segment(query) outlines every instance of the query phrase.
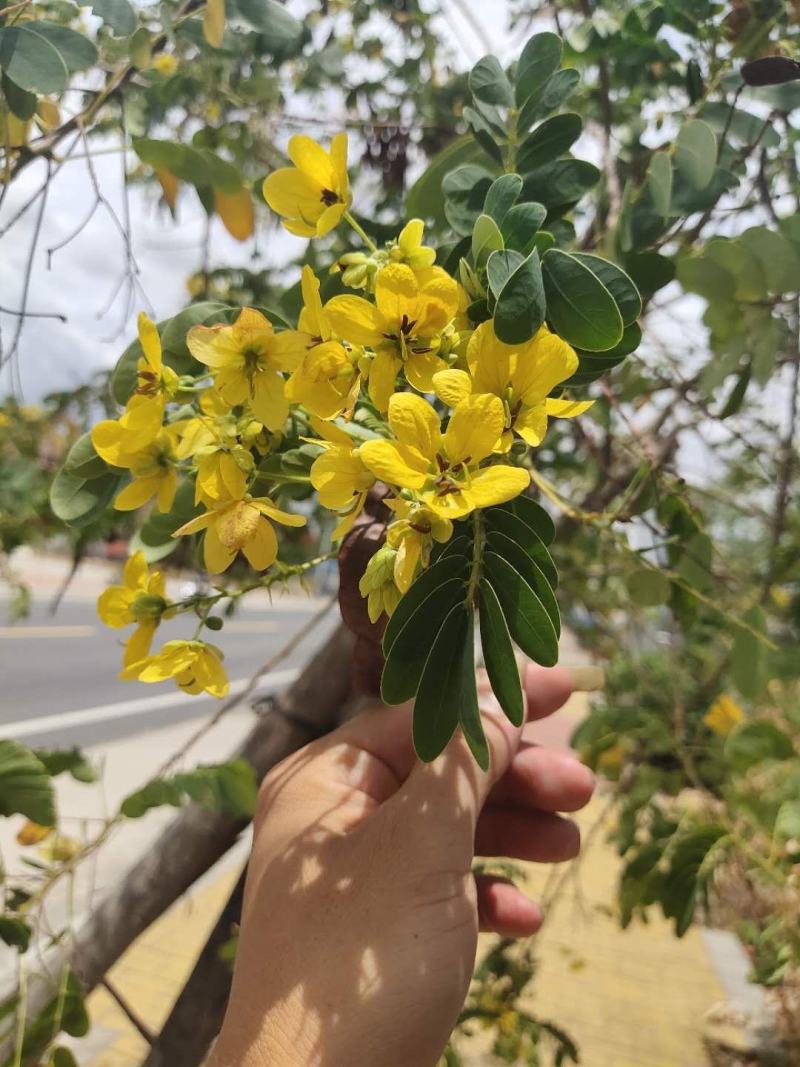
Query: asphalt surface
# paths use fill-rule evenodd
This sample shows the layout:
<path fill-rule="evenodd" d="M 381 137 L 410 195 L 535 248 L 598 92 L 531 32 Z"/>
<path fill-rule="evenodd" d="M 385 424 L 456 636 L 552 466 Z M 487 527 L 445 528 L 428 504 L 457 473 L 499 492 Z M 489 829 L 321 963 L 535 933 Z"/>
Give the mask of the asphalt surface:
<path fill-rule="evenodd" d="M 119 681 L 123 641 L 131 630 L 110 630 L 99 621 L 92 602 L 73 601 L 62 604 L 55 616 L 49 614 L 46 603 L 36 603 L 30 617 L 10 627 L 0 605 L 0 737 L 15 737 L 38 748 L 82 746 L 109 741 L 209 713 L 219 703 L 211 697 L 185 697 L 172 681 L 152 684 Z M 204 631 L 204 637 L 223 650 L 229 679 L 241 689 L 254 672 L 316 613 L 321 603 L 294 601 L 291 606 L 240 611 L 218 632 Z M 290 656 L 280 663 L 272 680 L 266 675 L 259 684 L 260 693 L 284 688 L 335 624 L 338 613 L 334 608 Z M 196 619 L 186 616 L 161 624 L 154 647 L 170 639 L 192 637 Z"/>

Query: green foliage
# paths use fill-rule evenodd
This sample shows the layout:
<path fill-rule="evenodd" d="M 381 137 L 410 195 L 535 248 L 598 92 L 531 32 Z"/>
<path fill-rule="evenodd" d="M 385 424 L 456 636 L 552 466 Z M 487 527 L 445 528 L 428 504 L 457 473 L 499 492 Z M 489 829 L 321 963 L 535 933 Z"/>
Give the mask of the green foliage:
<path fill-rule="evenodd" d="M 16 741 L 0 739 L 0 815 L 6 816 L 18 813 L 41 825 L 52 826 L 55 822 L 55 812 L 54 795 L 49 773 L 43 762 L 29 749 Z"/>
<path fill-rule="evenodd" d="M 166 805 L 180 807 L 189 800 L 211 810 L 223 812 L 235 817 L 250 817 L 254 811 L 257 794 L 257 783 L 251 765 L 241 758 L 224 763 L 199 766 L 191 771 L 179 773 L 167 778 L 154 778 L 140 789 L 126 797 L 121 806 L 121 814 L 129 818 L 139 818 L 153 808 Z"/>

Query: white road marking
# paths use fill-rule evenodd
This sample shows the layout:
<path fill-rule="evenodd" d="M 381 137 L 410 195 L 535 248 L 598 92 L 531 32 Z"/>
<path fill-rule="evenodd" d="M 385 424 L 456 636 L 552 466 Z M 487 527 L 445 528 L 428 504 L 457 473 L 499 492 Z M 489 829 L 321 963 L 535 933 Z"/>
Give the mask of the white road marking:
<path fill-rule="evenodd" d="M 175 692 L 146 697 L 9 723 L 0 723 L 0 737 L 10 738 L 31 737 L 57 730 L 133 717 L 161 709 L 185 705 L 202 699 L 175 690 Z M 269 673 L 260 680 L 256 689 L 257 694 L 277 689 L 295 680 L 299 673 L 299 669 L 292 668 Z M 242 678 L 230 682 L 229 695 L 235 695 L 245 690 L 250 678 Z"/>
<path fill-rule="evenodd" d="M 85 637 L 93 635 L 96 631 L 96 627 L 88 624 L 59 624 L 55 625 L 0 626 L 0 639 L 52 638 L 65 637 Z"/>

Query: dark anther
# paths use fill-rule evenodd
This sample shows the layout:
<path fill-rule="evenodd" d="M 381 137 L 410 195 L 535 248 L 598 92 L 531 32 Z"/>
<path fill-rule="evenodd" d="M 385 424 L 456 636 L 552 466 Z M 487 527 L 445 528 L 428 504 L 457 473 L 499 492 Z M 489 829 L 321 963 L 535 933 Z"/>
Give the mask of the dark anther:
<path fill-rule="evenodd" d="M 331 206 L 340 201 L 336 193 L 328 189 L 323 189 L 320 198 L 322 203 L 323 203 L 327 206 Z"/>

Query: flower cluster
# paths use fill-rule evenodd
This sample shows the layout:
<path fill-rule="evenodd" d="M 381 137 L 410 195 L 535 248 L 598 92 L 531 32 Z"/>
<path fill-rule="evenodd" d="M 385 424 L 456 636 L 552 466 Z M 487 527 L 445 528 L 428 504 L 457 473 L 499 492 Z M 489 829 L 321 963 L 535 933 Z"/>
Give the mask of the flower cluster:
<path fill-rule="evenodd" d="M 154 500 L 161 513 L 172 509 L 180 473 L 193 478 L 195 513 L 174 531 L 175 538 L 202 532 L 204 567 L 215 576 L 228 570 L 240 552 L 254 571 L 264 571 L 277 560 L 278 540 L 273 524 L 302 527 L 306 519 L 279 506 L 280 478 L 272 491 L 264 458 L 279 458 L 289 419 L 316 452 L 306 476 L 321 506 L 335 514 L 334 542 L 346 537 L 364 508 L 370 490 L 377 487 L 392 514 L 384 544 L 360 581 L 371 619 L 390 614 L 429 560 L 433 545 L 449 540 L 456 522 L 478 510 L 512 500 L 528 487 L 527 447 L 542 444 L 550 417 L 574 417 L 591 405 L 549 395 L 578 368 L 574 349 L 544 326 L 526 344 L 510 346 L 497 339 L 490 319 L 473 328 L 467 313 L 471 297 L 436 261 L 436 249 L 425 245 L 423 222 L 411 219 L 395 239 L 378 248 L 351 214 L 346 134 L 338 134 L 327 151 L 305 136 L 292 137 L 288 149 L 292 165 L 272 173 L 264 183 L 264 198 L 292 235 L 324 237 L 343 221 L 355 228 L 366 250 L 342 254 L 331 266 L 337 292 L 325 301 L 312 267 L 301 270 L 302 309 L 295 329 L 282 329 L 258 310 L 245 307 L 234 320 L 191 327 L 185 345 L 202 370 L 180 378 L 165 362 L 157 328 L 142 314 L 139 321 L 140 357 L 134 390 L 121 417 L 99 423 L 91 435 L 96 452 L 111 466 L 130 472 L 130 480 L 114 499 L 117 509 L 136 509 Z M 125 651 L 123 676 L 153 681 L 171 677 L 187 692 L 224 692 L 220 651 L 200 640 L 168 642 L 157 655 L 149 651 L 159 620 L 181 609 L 166 600 L 163 577 L 148 574 L 144 556 L 138 552 L 126 565 L 123 585 L 107 590 L 100 599 L 99 614 L 111 626 L 137 625 Z"/>

